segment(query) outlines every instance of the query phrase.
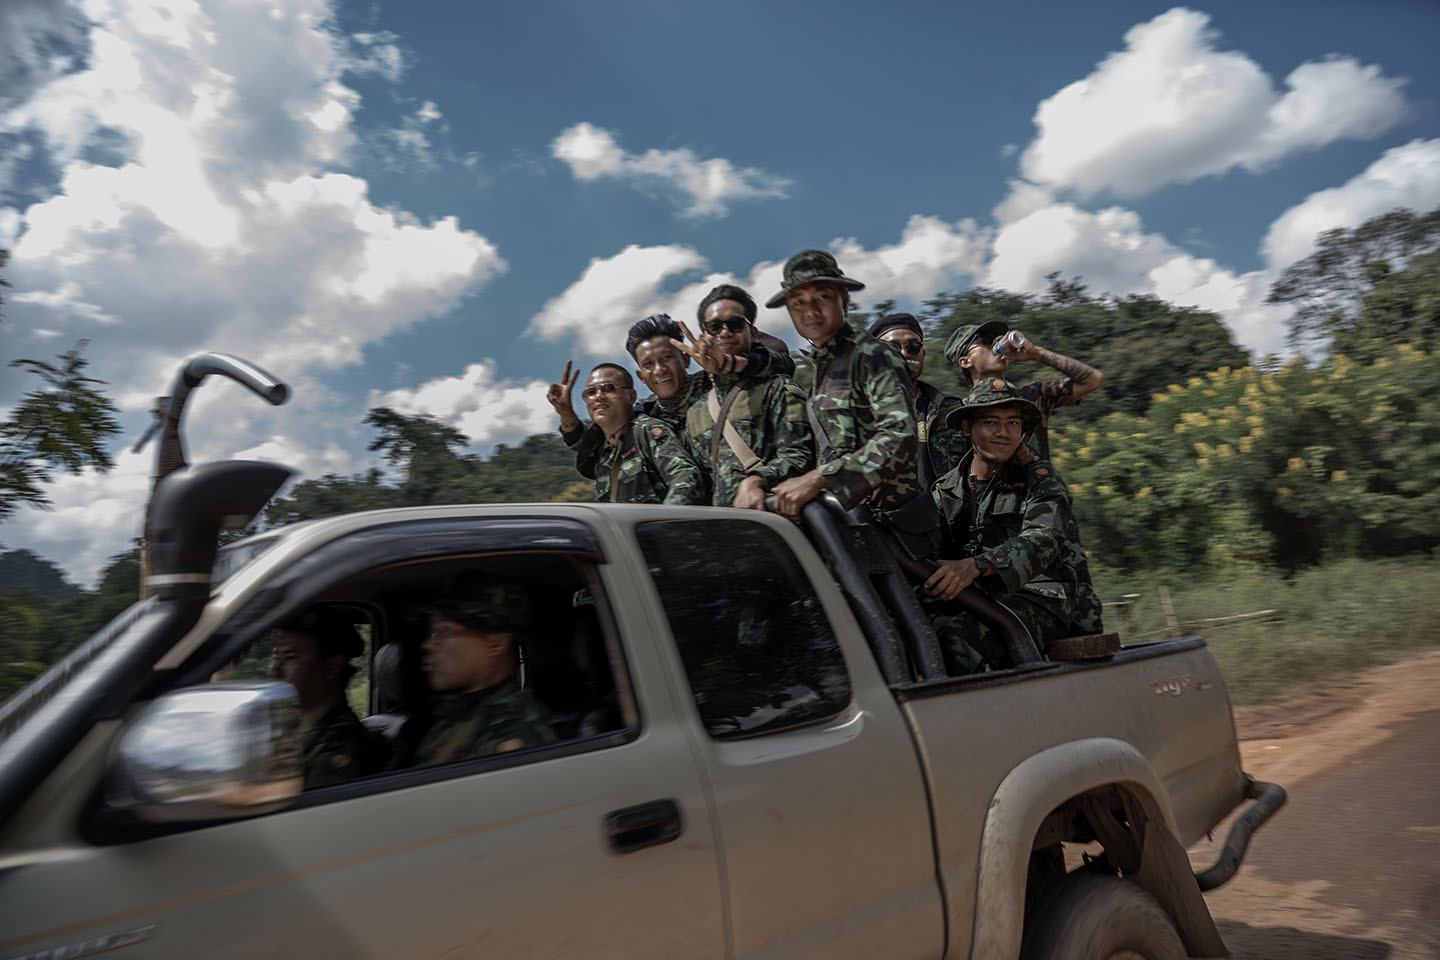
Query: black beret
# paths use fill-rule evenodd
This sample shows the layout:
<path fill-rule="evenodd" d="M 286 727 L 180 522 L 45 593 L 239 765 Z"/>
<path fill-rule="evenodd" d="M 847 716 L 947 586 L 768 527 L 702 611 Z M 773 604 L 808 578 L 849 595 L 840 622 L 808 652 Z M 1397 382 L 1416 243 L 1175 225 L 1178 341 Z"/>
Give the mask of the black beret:
<path fill-rule="evenodd" d="M 912 315 L 908 313 L 896 313 L 884 316 L 873 322 L 868 331 L 870 335 L 878 338 L 886 332 L 897 327 L 911 330 L 923 338 L 924 332 L 918 320 Z"/>

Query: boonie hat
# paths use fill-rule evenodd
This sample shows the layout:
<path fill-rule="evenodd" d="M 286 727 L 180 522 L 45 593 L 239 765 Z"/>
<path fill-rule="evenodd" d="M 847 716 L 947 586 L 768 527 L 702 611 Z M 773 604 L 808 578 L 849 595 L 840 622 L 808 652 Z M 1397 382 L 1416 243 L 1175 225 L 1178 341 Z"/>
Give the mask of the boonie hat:
<path fill-rule="evenodd" d="M 788 293 L 794 288 L 815 282 L 833 282 L 849 290 L 863 290 L 866 286 L 861 282 L 845 275 L 838 265 L 833 255 L 825 251 L 811 249 L 795 254 L 784 264 L 781 290 L 766 301 L 766 308 L 773 308 L 782 306 Z"/>
<path fill-rule="evenodd" d="M 947 339 L 944 349 L 944 354 L 949 362 L 956 363 L 965 355 L 972 344 L 979 341 L 991 342 L 1009 330 L 1008 324 L 997 320 L 975 325 L 959 326 Z"/>
<path fill-rule="evenodd" d="M 1041 421 L 1041 410 L 1032 402 L 1019 394 L 1018 389 L 1008 381 L 997 377 L 987 377 L 980 381 L 962 401 L 946 415 L 952 426 L 957 426 L 961 421 L 968 420 L 984 410 L 1007 406 L 1016 406 L 1020 408 L 1022 417 L 1022 429 L 1027 433 L 1035 429 Z"/>

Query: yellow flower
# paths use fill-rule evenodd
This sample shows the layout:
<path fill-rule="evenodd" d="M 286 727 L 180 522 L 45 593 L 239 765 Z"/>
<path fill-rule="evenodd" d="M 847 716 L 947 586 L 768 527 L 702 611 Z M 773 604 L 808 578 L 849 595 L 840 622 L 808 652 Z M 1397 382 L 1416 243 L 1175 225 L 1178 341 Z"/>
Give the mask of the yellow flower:
<path fill-rule="evenodd" d="M 1206 457 L 1199 457 L 1196 461 L 1197 466 L 1202 469 L 1209 469 L 1209 459 Z"/>
<path fill-rule="evenodd" d="M 1135 495 L 1135 499 L 1143 499 L 1149 496 L 1153 491 L 1152 486 L 1144 486 Z"/>
<path fill-rule="evenodd" d="M 1372 367 L 1376 369 L 1385 369 L 1391 366 L 1392 362 L 1389 357 L 1384 356 L 1380 356 L 1373 362 Z"/>
<path fill-rule="evenodd" d="M 1221 443 L 1216 450 L 1217 454 L 1223 458 L 1233 457 L 1236 453 L 1229 443 Z"/>
<path fill-rule="evenodd" d="M 1238 444 L 1240 452 L 1248 454 L 1253 450 L 1253 440 L 1251 436 L 1246 436 L 1239 439 Z"/>
<path fill-rule="evenodd" d="M 1114 492 L 1112 487 L 1108 485 L 1099 485 L 1097 488 L 1097 492 L 1103 495 L 1110 495 Z"/>
<path fill-rule="evenodd" d="M 1348 478 L 1348 472 L 1344 470 L 1337 470 L 1332 472 L 1331 477 L 1331 482 L 1345 482 Z"/>
<path fill-rule="evenodd" d="M 1086 447 L 1082 447 L 1077 450 L 1075 455 L 1081 459 L 1090 460 L 1090 449 L 1087 445 Z"/>
<path fill-rule="evenodd" d="M 1122 439 L 1123 434 L 1117 431 L 1108 431 L 1105 435 L 1107 439 L 1114 440 Z"/>
<path fill-rule="evenodd" d="M 1208 457 L 1214 453 L 1214 449 L 1208 443 L 1202 442 L 1197 442 L 1192 445 L 1197 454 L 1202 457 Z"/>
<path fill-rule="evenodd" d="M 1187 386 L 1194 388 L 1203 386 L 1204 381 L 1199 377 L 1190 377 L 1187 382 Z"/>
<path fill-rule="evenodd" d="M 1167 386 L 1168 393 L 1176 394 L 1183 392 L 1183 389 L 1180 385 L 1172 383 Z"/>
<path fill-rule="evenodd" d="M 1264 426 L 1257 425 L 1251 430 L 1250 437 L 1258 439 L 1264 437 L 1266 432 Z"/>
<path fill-rule="evenodd" d="M 1293 494 L 1293 490 L 1287 487 L 1277 487 L 1276 492 L 1277 496 L 1288 496 Z"/>
<path fill-rule="evenodd" d="M 1302 458 L 1292 457 L 1287 462 L 1287 470 L 1302 470 L 1306 467 L 1306 463 Z"/>
<path fill-rule="evenodd" d="M 1252 381 L 1246 384 L 1244 388 L 1244 394 L 1247 396 L 1257 396 L 1261 393 L 1260 385 Z"/>
<path fill-rule="evenodd" d="M 1206 388 L 1202 391 L 1202 395 L 1209 397 L 1213 397 L 1217 395 L 1215 390 L 1210 388 Z"/>
<path fill-rule="evenodd" d="M 1178 434 L 1182 434 L 1187 431 L 1187 426 L 1183 423 L 1176 423 L 1173 427 L 1173 431 Z"/>

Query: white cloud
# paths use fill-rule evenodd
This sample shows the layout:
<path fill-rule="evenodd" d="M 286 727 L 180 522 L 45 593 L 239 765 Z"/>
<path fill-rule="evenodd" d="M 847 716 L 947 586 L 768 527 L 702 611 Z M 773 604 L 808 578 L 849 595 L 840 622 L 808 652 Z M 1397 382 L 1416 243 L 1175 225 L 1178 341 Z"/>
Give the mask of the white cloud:
<path fill-rule="evenodd" d="M 350 43 L 343 60 L 344 71 L 359 76 L 379 76 L 391 82 L 397 82 L 402 78 L 407 67 L 406 58 L 398 43 L 400 37 L 391 31 L 380 31 L 372 33 L 362 32 L 350 36 Z"/>
<path fill-rule="evenodd" d="M 432 379 L 412 389 L 398 389 L 386 392 L 371 391 L 367 406 L 386 406 L 406 414 L 426 414 L 457 428 L 468 436 L 474 446 L 484 448 L 500 442 L 512 443 L 532 434 L 551 432 L 555 427 L 556 418 L 544 395 L 549 384 L 541 380 L 523 381 L 496 379 L 494 361 L 488 359 L 467 365 L 461 376 Z"/>
<path fill-rule="evenodd" d="M 1262 245 L 1262 250 L 1270 266 L 1277 271 L 1311 254 L 1317 234 L 1336 227 L 1354 227 L 1373 217 L 1402 206 L 1424 213 L 1440 205 L 1440 139 L 1414 141 L 1388 150 L 1365 170 L 1341 186 L 1316 192 L 1275 220 L 1268 229 Z"/>
<path fill-rule="evenodd" d="M 1302 64 L 1288 75 L 1283 95 L 1259 66 L 1244 53 L 1218 50 L 1207 14 L 1177 7 L 1126 32 L 1126 50 L 1109 55 L 1088 77 L 1068 85 L 1040 104 L 1034 117 L 1039 134 L 1021 156 L 1021 170 L 1029 180 L 1056 188 L 1071 188 L 1086 196 L 1105 190 L 1121 196 L 1137 196 L 1170 182 L 1187 182 L 1240 167 L 1255 173 L 1291 154 L 1343 139 L 1372 139 L 1389 129 L 1404 116 L 1403 80 L 1384 76 L 1377 67 L 1338 57 Z"/>
<path fill-rule="evenodd" d="M 700 159 L 689 149 L 664 150 L 652 149 L 640 155 L 630 154 L 621 148 L 613 134 L 583 121 L 565 130 L 551 143 L 551 155 L 566 162 L 575 177 L 582 180 L 612 177 L 627 179 L 641 187 L 656 186 L 676 195 L 684 202 L 683 216 L 696 218 L 725 216 L 728 203 L 740 200 L 784 197 L 791 180 L 753 167 L 739 168 L 724 158 Z"/>
<path fill-rule="evenodd" d="M 14 254 L 6 276 L 18 284 L 6 303 L 6 326 L 14 340 L 68 342 L 88 336 L 93 374 L 107 381 L 132 430 L 185 356 L 204 349 L 235 353 L 263 365 L 295 387 L 295 401 L 278 411 L 237 393 L 233 385 L 205 387 L 193 405 L 196 458 L 227 456 L 243 448 L 312 471 L 345 471 L 363 459 L 362 401 L 334 395 L 315 379 L 320 372 L 358 363 L 368 345 L 450 310 L 472 290 L 506 268 L 493 243 L 449 217 L 426 223 L 402 210 L 375 206 L 365 180 L 331 169 L 354 145 L 351 120 L 360 98 L 339 79 L 356 66 L 332 28 L 327 0 L 168 4 L 162 16 L 142 0 L 92 0 L 87 67 L 54 78 L 0 117 L 0 131 L 42 136 L 61 172 L 59 193 L 22 211 L 0 210 L 0 234 Z M 93 565 L 138 535 L 145 471 L 123 454 L 115 476 L 60 477 L 50 489 L 55 512 L 22 511 L 2 532 L 8 546 L 26 545 L 58 560 L 81 581 L 93 576 Z M 120 166 L 97 166 L 80 159 L 85 146 L 102 128 L 118 131 Z M 391 36 L 361 40 L 382 76 L 397 76 L 404 63 Z M 425 101 L 412 118 L 421 129 L 442 122 L 438 107 Z M 6 368 L 0 374 L 6 397 L 28 388 L 21 373 Z"/>
<path fill-rule="evenodd" d="M 0 112 L 27 99 L 32 93 L 57 76 L 81 67 L 88 51 L 88 33 L 85 15 L 77 5 L 61 0 L 7 0 L 0 4 Z"/>

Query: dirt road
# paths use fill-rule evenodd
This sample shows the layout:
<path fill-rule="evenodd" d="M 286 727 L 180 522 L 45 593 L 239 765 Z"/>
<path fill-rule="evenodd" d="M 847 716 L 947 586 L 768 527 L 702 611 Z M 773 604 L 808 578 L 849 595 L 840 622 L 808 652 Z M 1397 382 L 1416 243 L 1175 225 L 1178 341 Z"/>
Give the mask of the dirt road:
<path fill-rule="evenodd" d="M 1440 651 L 1371 671 L 1358 680 L 1316 691 L 1284 709 L 1239 720 L 1245 769 L 1260 779 L 1282 783 L 1289 792 L 1289 804 L 1257 835 L 1238 877 L 1206 897 L 1235 959 L 1244 960 L 1440 960 Z M 1198 867 L 1211 865 L 1215 846 L 1205 844 L 1190 851 Z M 1228 825 L 1214 834 L 1221 840 Z"/>

